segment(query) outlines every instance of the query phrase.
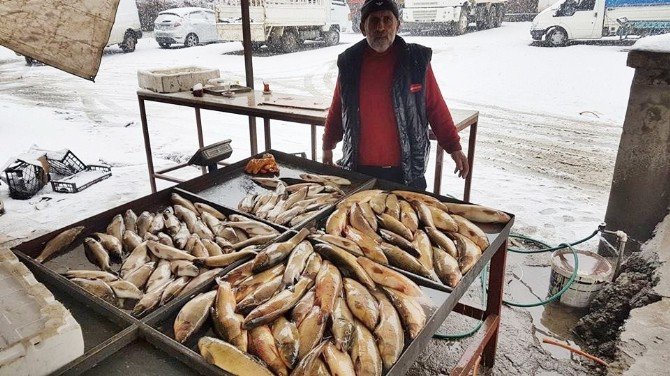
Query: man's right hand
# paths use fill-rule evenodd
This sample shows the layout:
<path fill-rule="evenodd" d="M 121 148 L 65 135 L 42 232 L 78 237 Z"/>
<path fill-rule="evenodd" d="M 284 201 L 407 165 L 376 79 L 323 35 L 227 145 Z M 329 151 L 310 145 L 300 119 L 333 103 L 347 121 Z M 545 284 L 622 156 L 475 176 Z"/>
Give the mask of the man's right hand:
<path fill-rule="evenodd" d="M 334 165 L 333 160 L 333 150 L 323 150 L 322 163 L 333 166 Z"/>

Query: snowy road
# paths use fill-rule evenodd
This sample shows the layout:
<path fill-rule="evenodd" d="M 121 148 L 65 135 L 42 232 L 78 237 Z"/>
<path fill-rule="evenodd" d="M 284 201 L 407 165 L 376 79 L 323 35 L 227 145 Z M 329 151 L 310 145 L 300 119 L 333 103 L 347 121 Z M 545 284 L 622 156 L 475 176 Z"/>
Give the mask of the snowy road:
<path fill-rule="evenodd" d="M 626 67 L 626 46 L 576 45 L 564 48 L 543 48 L 530 45 L 529 23 L 505 23 L 501 28 L 452 37 L 407 37 L 407 41 L 420 43 L 434 48 L 433 68 L 449 106 L 480 110 L 472 201 L 504 209 L 517 215 L 516 229 L 556 243 L 590 233 L 603 218 L 633 70 Z M 45 66 L 26 67 L 22 58 L 0 48 L 0 163 L 36 144 L 45 149 L 69 148 L 87 163 L 105 162 L 113 166 L 113 177 L 75 195 L 54 194 L 48 186 L 30 201 L 9 200 L 7 186 L 0 186 L 0 196 L 5 202 L 8 214 L 0 217 L 0 238 L 30 238 L 149 193 L 137 100 L 137 70 L 190 65 L 220 68 L 223 77 L 234 77 L 243 82 L 244 66 L 238 43 L 225 43 L 189 48 L 160 49 L 153 39 L 144 38 L 134 53 L 124 54 L 117 48 L 108 49 L 94 84 Z M 327 48 L 307 45 L 302 51 L 285 55 L 262 54 L 253 59 L 257 87 L 263 79 L 271 83 L 273 91 L 330 97 L 337 77 L 336 55 L 361 38 L 354 34 L 345 34 L 340 45 Z M 150 102 L 147 106 L 154 153 L 158 167 L 187 159 L 197 147 L 192 111 Z M 232 137 L 236 161 L 249 155 L 247 118 L 203 111 L 206 143 Z M 289 152 L 309 150 L 309 129 L 300 125 L 277 122 L 273 129 L 273 148 Z M 451 161 L 447 161 L 442 191 L 460 197 L 463 185 L 450 172 Z M 434 177 L 428 176 L 430 187 Z"/>

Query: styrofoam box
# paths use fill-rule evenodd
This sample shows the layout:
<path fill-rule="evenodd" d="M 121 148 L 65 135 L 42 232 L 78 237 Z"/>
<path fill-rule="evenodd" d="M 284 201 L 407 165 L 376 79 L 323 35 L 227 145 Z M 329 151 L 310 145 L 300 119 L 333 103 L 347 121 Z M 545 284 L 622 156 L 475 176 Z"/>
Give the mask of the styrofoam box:
<path fill-rule="evenodd" d="M 141 88 L 150 90 L 161 93 L 170 93 L 191 90 L 195 84 L 200 83 L 203 85 L 207 84 L 208 80 L 221 77 L 218 69 L 211 69 L 191 66 L 189 67 L 180 67 L 164 69 L 146 70 L 138 70 L 138 83 Z"/>
<path fill-rule="evenodd" d="M 32 273 L 17 258 L 9 249 L 0 247 L 0 375 L 46 375 L 80 356 L 84 353 L 84 343 L 81 328 L 71 314 L 61 303 L 57 301 L 49 290 L 35 279 Z"/>

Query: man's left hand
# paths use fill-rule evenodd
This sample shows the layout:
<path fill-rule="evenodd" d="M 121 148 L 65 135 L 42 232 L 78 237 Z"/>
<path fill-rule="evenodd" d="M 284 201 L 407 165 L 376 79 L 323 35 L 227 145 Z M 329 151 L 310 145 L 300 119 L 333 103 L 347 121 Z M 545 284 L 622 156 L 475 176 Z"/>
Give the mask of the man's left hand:
<path fill-rule="evenodd" d="M 458 176 L 462 178 L 467 178 L 469 171 L 469 166 L 467 156 L 461 151 L 463 150 L 460 150 L 450 153 L 451 157 L 454 161 L 456 166 L 454 172 L 454 174 L 458 172 Z"/>

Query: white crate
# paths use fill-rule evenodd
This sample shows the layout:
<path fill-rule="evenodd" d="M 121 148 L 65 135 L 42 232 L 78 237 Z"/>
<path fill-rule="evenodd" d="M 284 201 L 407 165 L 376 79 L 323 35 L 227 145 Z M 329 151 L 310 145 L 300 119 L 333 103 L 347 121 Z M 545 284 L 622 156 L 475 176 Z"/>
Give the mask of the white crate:
<path fill-rule="evenodd" d="M 195 84 L 200 83 L 204 86 L 210 79 L 219 78 L 220 74 L 219 69 L 211 69 L 191 66 L 189 67 L 180 67 L 164 69 L 146 70 L 142 70 L 138 71 L 138 83 L 141 88 L 150 90 L 161 93 L 170 93 L 184 91 L 189 91 Z"/>
<path fill-rule="evenodd" d="M 31 272 L 16 257 L 9 249 L 0 247 L 0 375 L 46 375 L 84 354 L 84 342 L 80 326 L 65 307 L 57 301 L 48 289 L 36 280 Z"/>

